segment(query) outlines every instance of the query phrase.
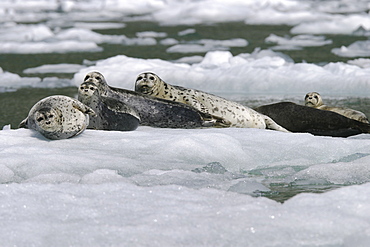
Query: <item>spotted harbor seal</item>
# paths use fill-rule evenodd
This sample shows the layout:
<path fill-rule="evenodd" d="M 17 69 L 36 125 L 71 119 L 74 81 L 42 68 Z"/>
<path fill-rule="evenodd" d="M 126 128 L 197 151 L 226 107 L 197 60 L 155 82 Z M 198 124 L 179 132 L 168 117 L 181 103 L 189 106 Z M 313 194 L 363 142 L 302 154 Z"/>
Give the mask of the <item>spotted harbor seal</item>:
<path fill-rule="evenodd" d="M 229 127 L 253 128 L 279 130 L 277 131 L 289 132 L 284 128 L 275 123 L 272 119 L 255 111 L 254 110 L 242 105 L 208 93 L 193 89 L 189 89 L 178 86 L 174 86 L 166 83 L 158 76 L 156 74 L 147 72 L 139 75 L 136 80 L 135 87 L 135 91 L 156 97 L 186 104 L 204 113 L 213 115 L 223 119 L 224 122 L 229 123 Z"/>
<path fill-rule="evenodd" d="M 87 105 L 93 109 L 96 115 L 91 117 L 89 123 L 88 128 L 104 130 L 130 131 L 134 130 L 138 127 L 140 122 L 140 118 L 136 111 L 134 110 L 126 104 L 111 98 L 101 95 L 97 86 L 91 82 L 88 81 L 81 84 L 78 91 L 78 100 Z"/>
<path fill-rule="evenodd" d="M 346 137 L 363 133 L 370 133 L 370 124 L 365 123 L 345 117 L 337 113 L 329 111 L 325 111 L 289 102 L 282 102 L 261 106 L 256 109 L 257 111 L 270 117 L 279 124 L 292 132 L 303 132 L 321 136 Z"/>
<path fill-rule="evenodd" d="M 90 83 L 96 86 L 101 97 L 105 97 L 119 104 L 128 104 L 133 110 L 137 112 L 140 118 L 140 125 L 165 128 L 189 128 L 212 127 L 216 127 L 223 126 L 224 123 L 218 118 L 208 114 L 204 114 L 189 106 L 179 103 L 156 98 L 133 91 L 109 86 L 101 73 L 95 71 L 89 73 L 85 76 L 84 83 Z"/>
<path fill-rule="evenodd" d="M 85 130 L 88 125 L 89 119 L 89 115 L 95 115 L 94 110 L 75 99 L 65 96 L 57 95 L 55 96 L 50 96 L 41 100 L 34 105 L 30 110 L 27 118 L 22 121 L 19 126 L 20 127 L 32 129 L 37 131 L 47 138 L 53 140 L 70 138 L 80 134 Z"/>
<path fill-rule="evenodd" d="M 305 105 L 311 107 L 322 110 L 331 111 L 335 112 L 342 115 L 355 120 L 366 123 L 369 123 L 369 121 L 365 114 L 359 111 L 348 108 L 342 107 L 330 107 L 323 104 L 322 98 L 320 94 L 316 92 L 311 92 L 306 94 L 305 99 Z"/>

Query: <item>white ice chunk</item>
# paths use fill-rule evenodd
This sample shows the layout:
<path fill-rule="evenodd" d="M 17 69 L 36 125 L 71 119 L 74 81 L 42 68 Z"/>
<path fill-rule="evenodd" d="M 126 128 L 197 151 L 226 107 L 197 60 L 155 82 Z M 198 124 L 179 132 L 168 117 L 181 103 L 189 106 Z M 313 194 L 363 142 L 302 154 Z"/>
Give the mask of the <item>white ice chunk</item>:
<path fill-rule="evenodd" d="M 73 73 L 77 72 L 81 69 L 85 68 L 87 66 L 76 64 L 46 64 L 48 65 L 44 65 L 33 68 L 29 68 L 24 70 L 23 73 L 28 74 L 37 73 L 41 74 L 46 73 Z"/>

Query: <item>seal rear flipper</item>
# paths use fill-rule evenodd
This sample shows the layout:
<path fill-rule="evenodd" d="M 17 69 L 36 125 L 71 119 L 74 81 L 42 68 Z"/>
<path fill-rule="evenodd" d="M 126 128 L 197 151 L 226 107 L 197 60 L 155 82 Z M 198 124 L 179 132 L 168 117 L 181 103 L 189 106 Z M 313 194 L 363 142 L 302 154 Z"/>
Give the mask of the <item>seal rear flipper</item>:
<path fill-rule="evenodd" d="M 267 130 L 268 129 L 275 130 L 284 132 L 289 133 L 291 132 L 289 131 L 283 127 L 279 125 L 269 117 L 264 115 L 264 118 Z"/>

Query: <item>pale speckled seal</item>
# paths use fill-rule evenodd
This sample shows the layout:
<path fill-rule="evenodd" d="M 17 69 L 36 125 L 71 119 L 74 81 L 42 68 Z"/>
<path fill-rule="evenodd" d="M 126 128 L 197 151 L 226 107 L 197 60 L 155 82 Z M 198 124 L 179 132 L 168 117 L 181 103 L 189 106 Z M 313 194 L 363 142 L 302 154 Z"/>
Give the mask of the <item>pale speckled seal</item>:
<path fill-rule="evenodd" d="M 137 77 L 135 85 L 135 91 L 143 93 L 151 96 L 174 101 L 186 104 L 204 113 L 219 117 L 224 123 L 228 123 L 228 127 L 254 128 L 265 129 L 265 128 L 279 131 L 288 132 L 286 129 L 278 125 L 270 118 L 247 107 L 232 101 L 227 100 L 221 97 L 197 90 L 174 86 L 164 82 L 160 77 L 153 73 L 142 73 Z"/>
<path fill-rule="evenodd" d="M 20 127 L 32 129 L 37 131 L 47 138 L 53 140 L 71 138 L 83 132 L 88 125 L 89 119 L 89 114 L 94 116 L 94 110 L 75 99 L 65 96 L 57 95 L 55 96 L 50 96 L 41 100 L 34 105 L 30 110 L 27 118 L 22 121 L 19 126 Z"/>
<path fill-rule="evenodd" d="M 332 107 L 324 105 L 322 98 L 320 94 L 316 92 L 311 92 L 306 94 L 305 99 L 305 105 L 311 107 L 322 110 L 331 111 L 335 112 L 342 115 L 355 120 L 366 123 L 369 123 L 367 116 L 363 113 L 359 111 L 348 108 L 342 107 Z"/>
<path fill-rule="evenodd" d="M 96 115 L 90 117 L 88 128 L 94 129 L 105 130 L 130 131 L 135 130 L 139 126 L 140 122 L 140 118 L 136 111 L 134 110 L 126 104 L 111 98 L 100 95 L 98 87 L 91 82 L 87 81 L 81 84 L 78 90 L 78 100 L 87 105 L 93 109 Z"/>
<path fill-rule="evenodd" d="M 95 71 L 89 73 L 85 76 L 84 83 L 90 83 L 96 86 L 101 97 L 109 98 L 119 104 L 126 104 L 134 110 L 139 116 L 141 125 L 166 128 L 190 128 L 213 127 L 223 126 L 223 124 L 218 118 L 208 114 L 204 114 L 193 108 L 184 104 L 156 98 L 133 91 L 109 86 L 101 73 Z"/>
<path fill-rule="evenodd" d="M 258 111 L 270 117 L 279 124 L 292 132 L 303 132 L 310 133 L 314 135 L 340 137 L 346 137 L 363 133 L 370 133 L 370 124 L 365 123 L 345 117 L 334 112 L 321 110 L 289 102 L 282 102 L 261 106 L 255 109 Z"/>

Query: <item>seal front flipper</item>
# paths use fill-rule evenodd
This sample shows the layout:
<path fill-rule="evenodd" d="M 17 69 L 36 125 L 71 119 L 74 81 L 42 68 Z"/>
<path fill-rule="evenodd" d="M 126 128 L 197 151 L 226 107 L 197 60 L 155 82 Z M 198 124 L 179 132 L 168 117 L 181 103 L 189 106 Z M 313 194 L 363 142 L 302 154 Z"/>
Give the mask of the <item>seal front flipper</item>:
<path fill-rule="evenodd" d="M 224 128 L 231 127 L 231 122 L 223 118 L 209 114 L 200 112 L 200 114 L 204 122 L 203 127 L 215 127 Z"/>
<path fill-rule="evenodd" d="M 139 115 L 133 108 L 122 102 L 110 97 L 101 96 L 102 106 L 103 108 L 101 112 L 106 122 L 106 129 L 108 130 L 131 131 L 136 129 L 140 124 L 141 119 Z"/>
<path fill-rule="evenodd" d="M 76 100 L 73 102 L 72 103 L 73 107 L 77 109 L 86 114 L 88 114 L 92 116 L 96 116 L 96 115 L 93 109 L 80 102 Z"/>
<path fill-rule="evenodd" d="M 21 122 L 18 126 L 18 128 L 28 128 L 27 124 L 28 118 L 27 118 L 22 121 Z"/>
<path fill-rule="evenodd" d="M 113 111 L 118 112 L 129 114 L 135 117 L 139 120 L 140 120 L 140 116 L 139 115 L 133 108 L 122 102 L 110 97 L 102 96 L 101 95 L 102 101 L 105 105 L 106 103 L 107 108 Z"/>

